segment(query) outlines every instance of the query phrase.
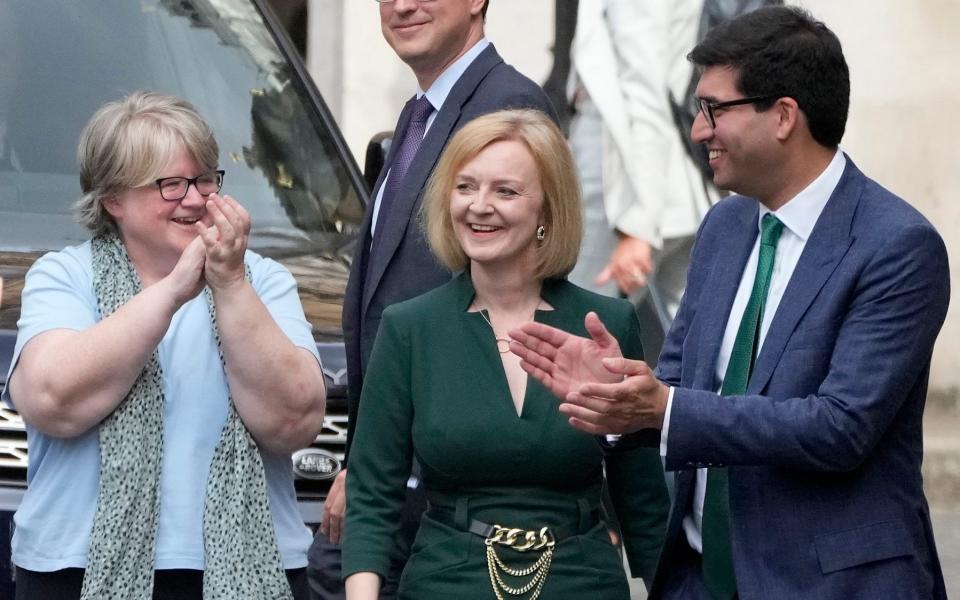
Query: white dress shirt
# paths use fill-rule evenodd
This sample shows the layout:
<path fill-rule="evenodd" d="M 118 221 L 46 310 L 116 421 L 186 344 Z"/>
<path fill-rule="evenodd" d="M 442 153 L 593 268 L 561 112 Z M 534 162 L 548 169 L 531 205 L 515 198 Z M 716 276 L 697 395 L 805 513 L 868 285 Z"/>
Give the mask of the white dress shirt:
<path fill-rule="evenodd" d="M 471 64 L 490 43 L 484 36 L 462 56 L 444 70 L 427 91 L 423 91 L 418 86 L 416 92 L 417 100 L 425 95 L 434 109 L 427 120 L 424 136 L 429 129 L 446 100 L 453 87 Z M 375 199 L 371 225 L 371 239 L 375 234 L 375 230 L 385 185 L 381 185 L 377 191 Z M 383 180 L 384 184 L 389 176 L 389 170 Z"/>
<path fill-rule="evenodd" d="M 785 225 L 777 246 L 771 280 L 760 326 L 757 354 L 761 353 L 764 340 L 784 293 L 809 237 L 826 204 L 839 182 L 847 161 L 839 149 L 826 169 L 808 186 L 773 214 Z M 716 364 L 717 381 L 723 382 L 741 320 L 753 288 L 759 255 L 760 223 L 765 215 L 772 212 L 760 203 L 757 227 L 757 238 L 742 274 L 738 290 L 730 312 Z M 702 468 L 697 471 L 694 500 L 691 512 L 684 517 L 683 526 L 690 547 L 702 554 L 702 520 L 708 469 Z M 668 434 L 674 391 L 671 387 L 661 433 L 660 454 L 665 457 L 668 449 Z"/>

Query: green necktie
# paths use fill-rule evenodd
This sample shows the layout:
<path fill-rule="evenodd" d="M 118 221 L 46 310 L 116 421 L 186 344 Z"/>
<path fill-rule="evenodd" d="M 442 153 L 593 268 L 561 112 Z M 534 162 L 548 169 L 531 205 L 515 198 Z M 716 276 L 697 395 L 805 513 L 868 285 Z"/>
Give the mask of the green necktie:
<path fill-rule="evenodd" d="M 721 389 L 721 395 L 741 395 L 745 393 L 754 364 L 761 325 L 775 258 L 776 247 L 784 225 L 772 214 L 767 213 L 762 220 L 760 249 L 755 280 L 751 294 L 739 326 Z M 736 584 L 731 555 L 729 523 L 729 499 L 727 469 L 719 468 L 709 468 L 704 503 L 702 523 L 703 573 L 706 586 L 717 600 L 728 600 L 736 595 Z"/>

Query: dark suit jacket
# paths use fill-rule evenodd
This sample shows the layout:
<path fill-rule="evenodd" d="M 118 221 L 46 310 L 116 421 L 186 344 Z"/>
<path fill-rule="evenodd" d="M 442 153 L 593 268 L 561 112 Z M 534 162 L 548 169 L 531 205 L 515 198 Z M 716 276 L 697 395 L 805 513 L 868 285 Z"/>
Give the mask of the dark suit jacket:
<path fill-rule="evenodd" d="M 352 442 L 364 373 L 383 311 L 389 305 L 421 294 L 449 280 L 451 275 L 433 256 L 422 234 L 419 222 L 420 207 L 425 186 L 442 151 L 453 134 L 467 122 L 486 113 L 508 108 L 534 108 L 547 112 L 556 122 L 556 115 L 546 95 L 538 85 L 505 63 L 491 43 L 473 62 L 456 83 L 436 116 L 407 172 L 387 219 L 377 231 L 378 243 L 372 261 L 370 254 L 370 227 L 374 202 L 370 202 L 361 226 L 344 300 L 342 317 L 347 359 L 349 416 L 347 453 Z M 399 118 L 395 138 L 401 139 L 409 121 L 408 111 L 404 109 Z M 388 169 L 384 167 L 371 198 L 376 196 Z M 389 168 L 398 144 L 394 144 L 385 162 Z"/>
<path fill-rule="evenodd" d="M 696 466 L 729 465 L 731 541 L 740 599 L 807 598 L 847 600 L 885 598 L 946 598 L 921 478 L 922 420 L 933 344 L 945 317 L 949 296 L 949 275 L 946 250 L 938 233 L 915 209 L 863 175 L 849 159 L 843 175 L 810 236 L 768 331 L 745 396 L 719 397 L 715 365 L 728 316 L 747 259 L 757 235 L 758 203 L 736 195 L 717 204 L 701 226 L 693 253 L 686 293 L 659 360 L 657 376 L 675 388 L 665 466 L 678 470 L 677 495 L 652 597 L 656 597 L 671 566 L 676 542 L 684 535 L 680 522 L 689 509 Z"/>

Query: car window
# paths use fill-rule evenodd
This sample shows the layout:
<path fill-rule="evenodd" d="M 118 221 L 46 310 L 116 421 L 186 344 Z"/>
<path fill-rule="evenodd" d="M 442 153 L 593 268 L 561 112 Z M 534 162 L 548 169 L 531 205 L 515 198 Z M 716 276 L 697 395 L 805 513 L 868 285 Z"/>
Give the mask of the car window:
<path fill-rule="evenodd" d="M 23 273 L 40 253 L 85 241 L 90 235 L 77 224 L 71 207 L 80 194 L 75 155 L 78 137 L 84 124 L 100 105 L 136 90 L 147 89 L 185 97 L 210 122 L 220 146 L 220 167 L 226 170 L 223 192 L 235 196 L 252 215 L 251 249 L 279 260 L 296 275 L 305 309 L 318 342 L 340 339 L 340 308 L 348 271 L 350 244 L 363 211 L 355 176 L 342 145 L 311 104 L 252 3 L 238 0 L 7 0 L 0 2 L 0 272 L 6 282 L 0 317 L 0 329 L 15 329 Z"/>

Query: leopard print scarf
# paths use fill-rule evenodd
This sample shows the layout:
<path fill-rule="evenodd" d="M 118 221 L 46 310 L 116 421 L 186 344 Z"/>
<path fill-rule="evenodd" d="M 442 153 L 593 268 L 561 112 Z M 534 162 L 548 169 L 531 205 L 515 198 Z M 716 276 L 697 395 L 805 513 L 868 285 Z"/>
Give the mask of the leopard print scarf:
<path fill-rule="evenodd" d="M 156 538 L 159 519 L 159 488 L 163 443 L 163 390 L 161 369 L 156 349 L 124 400 L 99 426 L 101 461 L 100 488 L 88 552 L 88 563 L 83 581 L 81 600 L 148 600 L 152 597 Z M 241 421 L 230 398 L 228 416 L 210 465 L 205 497 L 203 527 L 205 566 L 203 582 L 203 600 L 292 600 L 292 594 L 284 572 L 270 514 L 263 463 L 257 444 Z M 106 318 L 142 290 L 142 284 L 119 237 L 111 234 L 92 239 L 94 286 L 101 318 Z M 222 364 L 223 356 L 212 296 L 208 287 L 204 290 Z"/>

